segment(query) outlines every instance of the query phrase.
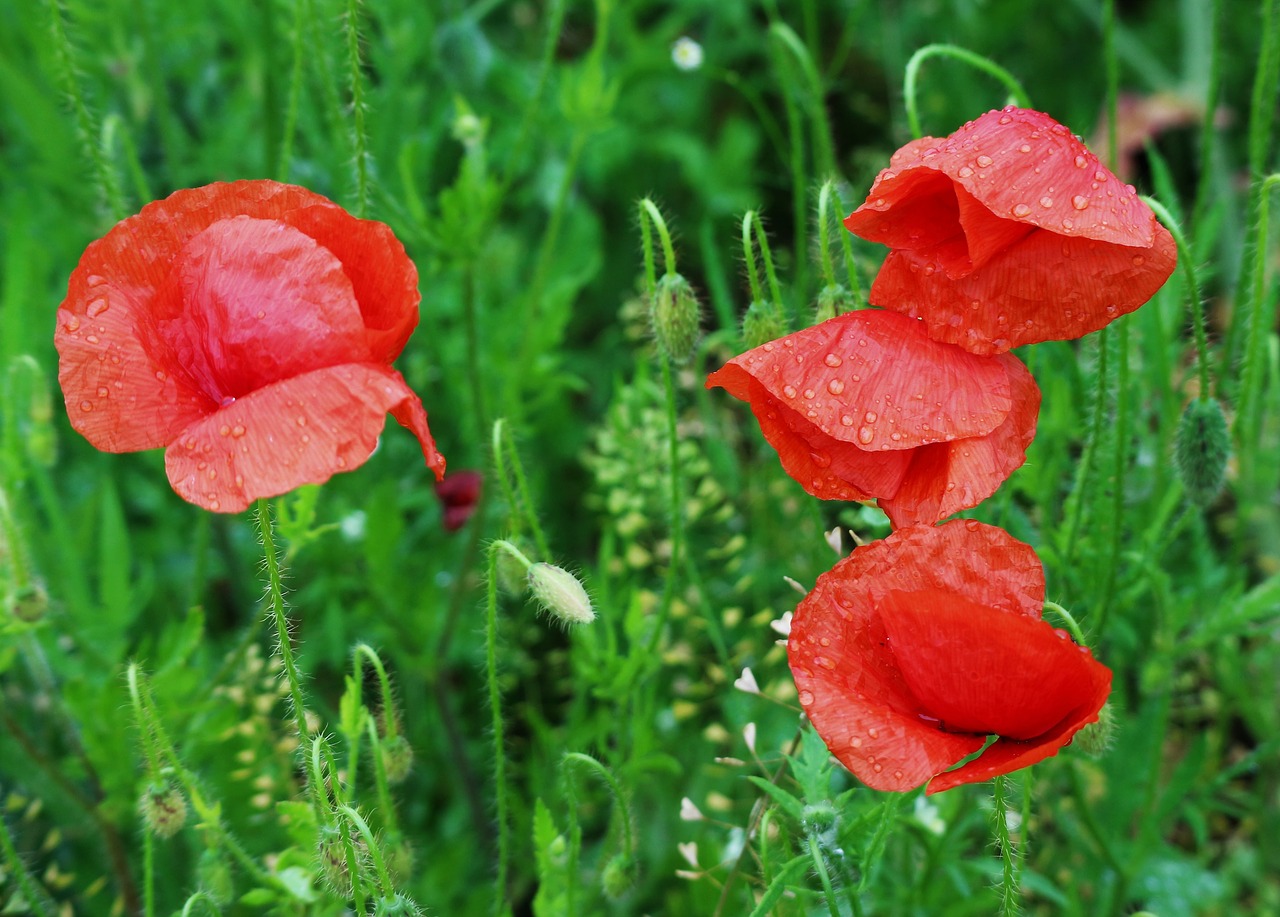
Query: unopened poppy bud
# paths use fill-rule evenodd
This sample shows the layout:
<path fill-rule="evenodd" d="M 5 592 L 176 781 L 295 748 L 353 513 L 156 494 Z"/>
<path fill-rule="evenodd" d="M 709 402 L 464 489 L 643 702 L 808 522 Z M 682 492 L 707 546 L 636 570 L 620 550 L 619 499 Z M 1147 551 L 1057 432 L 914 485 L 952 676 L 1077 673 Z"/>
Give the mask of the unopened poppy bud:
<path fill-rule="evenodd" d="M 544 610 L 566 625 L 586 624 L 594 620 L 595 613 L 586 590 L 575 576 L 563 568 L 540 562 L 530 565 L 528 572 L 528 585 L 533 596 Z"/>
<path fill-rule="evenodd" d="M 185 822 L 187 814 L 187 805 L 180 789 L 171 782 L 151 784 L 139 799 L 139 811 L 147 830 L 162 838 L 170 838 L 181 829 Z"/>
<path fill-rule="evenodd" d="M 322 876 L 328 886 L 337 894 L 344 897 L 350 896 L 353 888 L 350 864 L 347 858 L 347 846 L 349 842 L 355 855 L 357 870 L 368 848 L 360 837 L 345 838 L 341 829 L 333 826 L 321 828 L 317 852 Z"/>
<path fill-rule="evenodd" d="M 783 337 L 787 332 L 784 320 L 777 306 L 766 301 L 756 300 L 751 303 L 742 319 L 742 334 L 744 342 L 749 349 L 753 349 L 773 340 Z"/>
<path fill-rule="evenodd" d="M 821 838 L 834 830 L 837 826 L 838 814 L 833 806 L 828 802 L 806 805 L 802 814 L 802 822 L 805 832 Z"/>
<path fill-rule="evenodd" d="M 847 288 L 840 284 L 832 284 L 824 287 L 818 295 L 814 309 L 815 322 L 820 323 L 848 311 L 852 310 L 854 306 L 852 298 Z"/>
<path fill-rule="evenodd" d="M 374 917 L 416 917 L 423 913 L 413 900 L 402 894 L 398 893 L 392 896 L 379 898 L 375 904 Z"/>
<path fill-rule="evenodd" d="M 662 351 L 674 364 L 685 364 L 693 357 L 699 334 L 699 306 L 691 285 L 681 274 L 668 272 L 657 283 L 651 308 L 651 319 L 654 335 Z"/>
<path fill-rule="evenodd" d="M 1096 759 L 1103 757 L 1109 749 L 1113 741 L 1115 729 L 1115 720 L 1112 710 L 1112 705 L 1108 702 L 1100 709 L 1097 721 L 1082 728 L 1073 739 L 1073 745 L 1089 757 Z"/>
<path fill-rule="evenodd" d="M 33 624 L 39 621 L 44 617 L 49 605 L 48 595 L 42 584 L 33 581 L 26 586 L 15 591 L 11 598 L 10 609 L 14 617 L 25 623 Z"/>
<path fill-rule="evenodd" d="M 1189 499 L 1200 506 L 1207 506 L 1213 501 L 1223 486 L 1230 449 L 1229 435 L 1226 420 L 1219 402 L 1212 398 L 1197 398 L 1186 406 L 1176 431 L 1174 445 L 1174 464 Z"/>
<path fill-rule="evenodd" d="M 201 855 L 197 865 L 197 878 L 199 889 L 221 906 L 225 906 L 230 903 L 235 890 L 230 866 L 221 851 L 216 849 L 206 849 Z"/>
<path fill-rule="evenodd" d="M 382 741 L 381 749 L 382 762 L 387 781 L 392 784 L 397 784 L 403 781 L 411 771 L 414 755 L 413 750 L 403 735 L 397 734 Z"/>
<path fill-rule="evenodd" d="M 601 878 L 601 885 L 605 895 L 611 899 L 616 900 L 635 887 L 638 876 L 637 866 L 633 857 L 620 853 L 610 859 L 603 870 Z"/>

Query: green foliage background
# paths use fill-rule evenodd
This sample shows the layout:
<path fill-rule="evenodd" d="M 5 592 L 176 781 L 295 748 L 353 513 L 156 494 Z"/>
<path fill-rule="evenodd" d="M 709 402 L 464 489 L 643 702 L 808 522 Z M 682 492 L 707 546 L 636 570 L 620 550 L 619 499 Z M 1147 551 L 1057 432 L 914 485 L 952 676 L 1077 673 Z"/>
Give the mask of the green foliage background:
<path fill-rule="evenodd" d="M 948 41 L 989 57 L 1020 78 L 1036 105 L 1087 138 L 1097 135 L 1108 96 L 1101 5 L 1093 0 L 1031 5 L 1010 0 L 679 2 L 215 0 L 195 8 L 146 0 L 6 0 L 0 6 L 0 360 L 4 374 L 0 645 L 0 805 L 13 845 L 0 877 L 5 913 L 177 913 L 200 890 L 225 913 L 338 914 L 344 900 L 324 888 L 271 637 L 262 622 L 260 550 L 252 518 L 208 515 L 173 495 L 159 454 L 101 455 L 68 428 L 57 386 L 53 317 L 79 253 L 117 219 L 178 188 L 253 176 L 295 181 L 392 226 L 420 268 L 422 323 L 397 366 L 423 398 L 450 468 L 485 471 L 486 499 L 465 530 L 449 534 L 413 441 L 392 424 L 365 467 L 276 502 L 308 706 L 346 766 L 363 740 L 350 679 L 356 642 L 375 647 L 395 682 L 395 715 L 416 759 L 388 814 L 367 772 L 351 790 L 396 865 L 396 888 L 433 913 L 490 913 L 495 895 L 494 755 L 484 673 L 486 542 L 529 531 L 520 511 L 536 511 L 555 562 L 578 572 L 592 592 L 600 618 L 568 635 L 519 598 L 501 598 L 499 656 L 512 839 L 509 898 L 515 913 L 829 913 L 815 864 L 829 869 L 844 914 L 1009 913 L 992 838 L 990 785 L 896 800 L 857 787 L 799 723 L 784 653 L 769 625 L 798 601 L 784 576 L 807 585 L 836 560 L 821 533 L 839 524 L 870 540 L 889 531 L 878 510 L 814 502 L 784 475 L 743 407 L 702 389 L 702 374 L 743 349 L 737 325 L 749 301 L 739 233 L 744 210 L 762 211 L 791 327 L 808 324 L 823 279 L 814 260 L 817 185 L 835 177 L 847 211 L 908 134 L 900 90 L 905 62 L 920 45 Z M 1124 111 L 1159 97 L 1188 116 L 1165 126 L 1137 107 L 1132 181 L 1162 201 L 1187 234 L 1208 314 L 1215 387 L 1236 438 L 1226 493 L 1202 510 L 1187 503 L 1169 457 L 1182 406 L 1197 393 L 1182 273 L 1116 332 L 1026 350 L 1045 402 L 1028 464 L 972 516 L 1001 525 L 1042 553 L 1052 598 L 1071 609 L 1114 674 L 1114 747 L 1096 762 L 1072 749 L 1008 782 L 1021 907 L 1034 914 L 1280 914 L 1280 640 L 1280 528 L 1275 243 L 1257 248 L 1261 177 L 1273 168 L 1277 3 L 1119 2 L 1114 47 Z M 685 542 L 666 626 L 653 629 L 672 555 L 666 393 L 640 298 L 637 200 L 651 195 L 676 231 L 679 269 L 703 295 L 704 336 L 694 362 L 674 375 Z M 194 814 L 172 840 L 145 839 L 136 804 L 149 783 L 124 672 L 130 660 L 146 673 L 161 723 L 223 824 L 273 881 L 256 878 Z M 926 63 L 918 99 L 925 130 L 938 136 L 1006 101 L 997 82 L 952 60 Z M 492 422 L 500 417 L 529 478 L 531 506 L 511 505 L 494 478 Z M 637 848 L 606 896 L 601 886 L 627 823 Z M 696 38 L 706 57 L 698 70 L 678 70 L 670 49 L 680 35 Z M 1247 371 L 1260 380 L 1253 432 L 1236 423 Z M 856 240 L 851 251 L 865 289 L 883 250 Z M 1200 113 L 1213 86 L 1219 107 L 1205 145 Z M 749 665 L 767 698 L 732 686 Z M 708 820 L 680 820 L 686 796 Z M 696 869 L 676 848 L 697 842 Z"/>

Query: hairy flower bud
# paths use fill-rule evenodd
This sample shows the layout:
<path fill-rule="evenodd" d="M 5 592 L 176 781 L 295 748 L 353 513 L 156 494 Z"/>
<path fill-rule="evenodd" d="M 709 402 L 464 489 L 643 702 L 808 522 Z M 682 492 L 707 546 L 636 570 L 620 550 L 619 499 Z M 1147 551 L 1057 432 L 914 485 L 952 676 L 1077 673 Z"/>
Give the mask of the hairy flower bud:
<path fill-rule="evenodd" d="M 1073 739 L 1073 745 L 1090 757 L 1096 759 L 1103 757 L 1111 746 L 1115 731 L 1115 719 L 1111 705 L 1108 701 L 1100 710 L 1097 721 L 1082 728 Z"/>
<path fill-rule="evenodd" d="M 138 800 L 139 812 L 147 829 L 159 837 L 170 838 L 181 829 L 185 822 L 187 814 L 187 805 L 180 789 L 172 782 L 152 783 Z"/>
<path fill-rule="evenodd" d="M 589 597 L 581 583 L 573 574 L 558 566 L 540 562 L 529 566 L 528 581 L 530 592 L 544 610 L 566 625 L 574 625 L 590 623 L 596 615 Z"/>
<path fill-rule="evenodd" d="M 1187 405 L 1179 422 L 1174 441 L 1174 464 L 1189 499 L 1200 506 L 1206 506 L 1213 502 L 1223 485 L 1230 448 L 1230 440 L 1226 420 L 1219 402 L 1212 398 L 1197 398 Z"/>
<path fill-rule="evenodd" d="M 779 308 L 775 304 L 765 301 L 756 300 L 751 303 L 742 319 L 742 336 L 747 348 L 752 349 L 782 337 L 788 332 Z"/>
<path fill-rule="evenodd" d="M 820 323 L 853 309 L 853 301 L 847 288 L 840 284 L 826 285 L 819 293 L 814 308 L 814 315 L 815 323 Z"/>
<path fill-rule="evenodd" d="M 402 734 L 396 735 L 383 740 L 380 747 L 382 762 L 387 781 L 392 784 L 398 784 L 406 778 L 411 770 L 414 756 L 413 750 Z"/>
<path fill-rule="evenodd" d="M 637 865 L 633 857 L 620 853 L 612 857 L 605 866 L 601 876 L 601 886 L 606 896 L 613 900 L 617 900 L 635 887 L 638 877 Z"/>
<path fill-rule="evenodd" d="M 699 306 L 691 285 L 681 274 L 668 272 L 658 281 L 651 306 L 651 319 L 654 335 L 664 354 L 674 363 L 681 365 L 687 363 L 694 354 L 699 334 Z"/>

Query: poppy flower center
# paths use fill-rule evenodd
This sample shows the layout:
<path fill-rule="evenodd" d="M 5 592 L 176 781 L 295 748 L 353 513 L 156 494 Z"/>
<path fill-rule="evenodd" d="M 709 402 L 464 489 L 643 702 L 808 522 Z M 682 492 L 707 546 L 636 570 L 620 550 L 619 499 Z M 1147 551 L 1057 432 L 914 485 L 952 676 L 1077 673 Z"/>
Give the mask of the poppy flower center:
<path fill-rule="evenodd" d="M 1079 685 L 1089 683 L 1087 652 L 1037 618 L 982 605 L 956 595 L 933 590 L 916 592 L 889 592 L 877 606 L 894 656 L 908 690 L 919 703 L 922 719 L 938 721 L 948 731 L 1000 736 L 1016 740 L 1029 740 L 1045 734 L 1071 714 L 1079 700 Z"/>
<path fill-rule="evenodd" d="M 176 367 L 217 406 L 226 406 L 243 395 L 305 372 L 336 365 L 369 361 L 370 353 L 362 318 L 351 283 L 337 257 L 310 237 L 283 222 L 239 216 L 218 221 L 190 239 L 177 255 L 156 299 L 156 327 L 146 337 L 146 345 L 163 363 Z"/>

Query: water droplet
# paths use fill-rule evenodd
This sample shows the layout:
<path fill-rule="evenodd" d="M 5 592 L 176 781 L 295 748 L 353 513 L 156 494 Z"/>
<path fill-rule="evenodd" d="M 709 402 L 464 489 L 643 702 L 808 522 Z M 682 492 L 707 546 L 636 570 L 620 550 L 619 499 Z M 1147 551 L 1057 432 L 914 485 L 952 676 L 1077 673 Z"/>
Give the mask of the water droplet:
<path fill-rule="evenodd" d="M 1063 219 L 1061 223 L 1062 229 L 1070 231 L 1073 227 L 1073 221 L 1069 219 Z"/>
<path fill-rule="evenodd" d="M 1105 182 L 1108 178 L 1108 173 L 1101 169 L 1094 172 L 1094 180 L 1098 182 Z"/>
<path fill-rule="evenodd" d="M 1039 202 L 1041 206 L 1047 209 L 1052 207 L 1054 203 L 1052 196 L 1045 195 L 1040 198 Z"/>
<path fill-rule="evenodd" d="M 873 207 L 880 209 L 884 208 L 886 205 L 885 199 L 881 197 L 882 198 L 877 198 L 873 204 Z"/>
<path fill-rule="evenodd" d="M 878 763 L 873 764 L 873 769 L 876 773 L 880 773 L 883 769 L 883 765 Z"/>
<path fill-rule="evenodd" d="M 95 345 L 101 342 L 100 341 L 99 337 L 95 335 L 88 335 L 85 340 L 89 343 Z"/>
<path fill-rule="evenodd" d="M 210 469 L 207 476 L 209 480 L 216 480 L 217 476 L 217 472 L 216 469 Z"/>
<path fill-rule="evenodd" d="M 1019 151 L 1025 154 L 1031 152 L 1031 145 L 1023 143 L 1019 148 Z"/>
<path fill-rule="evenodd" d="M 335 463 L 337 467 L 342 468 L 346 467 L 347 463 L 344 457 L 340 456 L 336 458 Z"/>
<path fill-rule="evenodd" d="M 256 312 L 256 318 L 260 320 L 265 318 L 265 311 L 260 310 Z"/>
<path fill-rule="evenodd" d="M 833 353 L 828 353 L 823 361 L 830 367 L 839 367 L 842 363 L 842 358 Z"/>
<path fill-rule="evenodd" d="M 157 380 L 162 382 L 167 380 L 167 374 L 160 370 L 155 371 L 155 377 Z"/>
<path fill-rule="evenodd" d="M 1075 209 L 1081 211 L 1085 210 L 1089 205 L 1089 199 L 1085 196 L 1081 195 L 1077 195 L 1072 198 L 1072 204 Z"/>
<path fill-rule="evenodd" d="M 1031 211 L 1031 207 L 1025 203 L 1019 203 L 1012 208 L 1012 214 L 1016 217 L 1026 217 Z"/>
<path fill-rule="evenodd" d="M 307 423 L 307 419 L 304 415 L 300 415 L 296 418 L 296 422 L 299 427 L 304 427 Z"/>
<path fill-rule="evenodd" d="M 216 499 L 214 494 L 210 493 L 208 496 L 210 500 L 209 506 L 212 511 L 218 511 L 220 508 L 220 502 Z"/>
<path fill-rule="evenodd" d="M 872 727 L 867 730 L 868 737 L 873 739 L 878 738 L 878 730 L 876 727 Z M 874 762 L 874 757 L 867 759 Z"/>
<path fill-rule="evenodd" d="M 844 383 L 836 378 L 829 381 L 827 388 L 832 395 L 838 395 L 842 393 L 845 387 Z"/>
<path fill-rule="evenodd" d="M 805 389 L 802 394 L 805 399 L 813 399 L 817 393 L 813 389 Z"/>
<path fill-rule="evenodd" d="M 822 637 L 819 641 L 820 645 L 826 647 L 830 645 L 830 639 L 826 637 Z"/>
<path fill-rule="evenodd" d="M 768 342 L 763 345 L 762 349 L 766 352 L 772 352 L 775 348 L 775 344 L 772 342 Z"/>
<path fill-rule="evenodd" d="M 840 418 L 842 426 L 851 427 L 854 423 L 854 419 L 851 415 L 845 414 Z"/>
<path fill-rule="evenodd" d="M 1006 113 L 1002 115 L 999 119 L 999 124 L 1006 124 L 1011 123 L 1012 119 L 1010 115 Z"/>
<path fill-rule="evenodd" d="M 1088 163 L 1088 159 L 1083 155 L 1077 155 L 1074 160 L 1075 167 L 1082 169 L 1087 167 Z"/>
<path fill-rule="evenodd" d="M 880 175 L 881 180 L 891 180 L 896 178 L 896 173 L 888 169 L 882 170 L 881 177 Z"/>
<path fill-rule="evenodd" d="M 230 425 L 222 424 L 219 429 L 219 434 L 224 437 L 229 436 L 231 431 Z"/>
<path fill-rule="evenodd" d="M 873 440 L 875 435 L 874 430 L 869 427 L 864 426 L 859 429 L 857 436 L 860 443 L 864 444 L 870 444 Z"/>
<path fill-rule="evenodd" d="M 865 413 L 864 419 L 867 424 L 874 424 L 878 419 L 878 414 L 873 411 L 869 411 Z"/>
<path fill-rule="evenodd" d="M 80 328 L 81 324 L 80 319 L 74 315 L 70 315 L 64 324 L 64 330 L 69 333 L 74 333 Z"/>
<path fill-rule="evenodd" d="M 80 408 L 83 412 L 87 413 L 92 411 L 94 407 L 91 401 L 87 400 L 83 400 L 80 404 Z"/>
<path fill-rule="evenodd" d="M 903 770 L 894 770 L 894 778 L 899 780 L 903 778 Z"/>
<path fill-rule="evenodd" d="M 786 397 L 795 399 L 797 392 L 796 388 L 789 384 L 783 387 L 783 392 Z"/>
<path fill-rule="evenodd" d="M 856 748 L 860 747 L 862 744 L 862 738 L 854 736 L 850 738 L 850 743 L 851 747 Z"/>
<path fill-rule="evenodd" d="M 831 463 L 831 456 L 824 452 L 820 451 L 810 451 L 810 459 L 820 468 L 827 468 Z"/>
<path fill-rule="evenodd" d="M 965 520 L 965 529 L 972 532 L 978 531 L 981 525 L 977 520 Z"/>
<path fill-rule="evenodd" d="M 970 177 L 973 173 L 973 169 L 967 166 L 966 166 L 959 169 L 957 173 L 959 177 L 964 178 Z"/>
<path fill-rule="evenodd" d="M 808 691 L 800 691 L 798 698 L 801 704 L 805 706 L 811 705 L 814 701 L 814 695 Z"/>
<path fill-rule="evenodd" d="M 97 389 L 97 394 L 100 398 L 104 398 L 109 397 L 110 393 L 109 389 L 104 386 L 99 386 Z"/>
<path fill-rule="evenodd" d="M 231 435 L 236 438 L 244 437 L 246 429 L 243 425 L 237 424 L 231 429 Z"/>
<path fill-rule="evenodd" d="M 1132 262 L 1134 266 L 1142 266 L 1145 262 L 1145 258 L 1141 255 L 1134 255 L 1132 258 Z"/>
<path fill-rule="evenodd" d="M 98 317 L 108 311 L 109 307 L 109 302 L 105 299 L 97 299 L 89 303 L 86 309 L 87 315 L 92 318 Z"/>
<path fill-rule="evenodd" d="M 975 162 L 979 167 L 984 168 L 991 166 L 994 163 L 991 157 L 985 155 L 981 155 L 976 158 Z"/>
<path fill-rule="evenodd" d="M 891 434 L 890 439 L 895 442 L 900 441 L 902 437 L 900 433 L 895 431 Z"/>

